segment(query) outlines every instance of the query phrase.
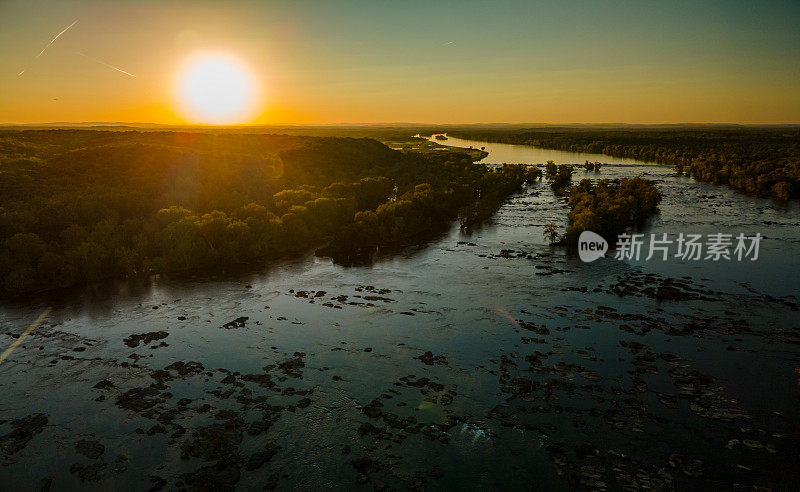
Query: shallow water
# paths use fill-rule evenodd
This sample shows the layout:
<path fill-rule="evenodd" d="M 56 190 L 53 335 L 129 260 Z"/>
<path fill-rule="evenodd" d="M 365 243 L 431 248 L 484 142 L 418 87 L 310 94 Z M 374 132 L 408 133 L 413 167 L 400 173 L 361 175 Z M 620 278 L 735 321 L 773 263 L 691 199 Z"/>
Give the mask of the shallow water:
<path fill-rule="evenodd" d="M 450 139 L 444 144 L 487 148 L 485 163 L 555 161 L 559 163 L 610 162 L 599 174 L 577 171 L 575 178 L 646 176 L 655 180 L 665 196 L 660 214 L 642 233 L 761 233 L 760 258 L 754 262 L 622 261 L 607 257 L 588 264 L 544 243 L 541 226 L 551 220 L 565 225 L 567 209 L 542 183 L 512 198 L 491 222 L 469 236 L 454 228 L 432 243 L 378 259 L 372 267 L 345 268 L 307 254 L 236 278 L 187 281 L 158 276 L 147 284 L 123 283 L 90 288 L 58 301 L 42 299 L 2 306 L 0 348 L 6 349 L 51 302 L 54 310 L 0 367 L 0 484 L 34 490 L 49 478 L 55 490 L 86 489 L 146 490 L 157 484 L 168 490 L 195 486 L 212 476 L 215 488 L 393 487 L 542 488 L 652 486 L 731 488 L 734 483 L 790 487 L 798 484 L 797 455 L 800 354 L 785 332 L 798 328 L 800 287 L 800 207 L 739 195 L 728 189 L 674 176 L 669 167 L 517 146 Z M 657 301 L 651 292 L 672 277 L 683 296 Z M 45 413 L 46 425 L 11 434 L 25 416 Z M 105 449 L 96 459 L 78 451 L 77 441 L 98 441 Z M 132 334 L 161 333 L 160 338 L 131 347 L 123 341 Z"/>

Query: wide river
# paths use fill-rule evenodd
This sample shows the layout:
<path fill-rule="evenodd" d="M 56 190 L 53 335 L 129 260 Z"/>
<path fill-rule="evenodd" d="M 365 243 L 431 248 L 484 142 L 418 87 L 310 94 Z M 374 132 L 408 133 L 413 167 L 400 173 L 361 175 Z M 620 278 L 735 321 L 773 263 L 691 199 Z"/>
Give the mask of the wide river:
<path fill-rule="evenodd" d="M 468 236 L 456 226 L 431 243 L 378 259 L 373 266 L 345 268 L 310 254 L 230 278 L 172 279 L 160 275 L 147 282 L 125 282 L 88 287 L 71 296 L 1 305 L 0 351 L 12 346 L 49 306 L 53 309 L 0 364 L 0 490 L 133 490 L 198 488 L 233 489 L 359 488 L 564 489 L 676 488 L 725 489 L 756 484 L 787 489 L 798 488 L 800 332 L 800 208 L 675 176 L 669 167 L 607 157 L 449 138 L 441 144 L 487 149 L 483 164 L 606 161 L 600 173 L 576 170 L 575 180 L 641 176 L 655 180 L 664 195 L 659 214 L 641 233 L 762 235 L 758 259 L 712 261 L 670 258 L 616 260 L 612 254 L 589 264 L 544 241 L 541 227 L 552 220 L 565 227 L 567 208 L 542 182 L 513 197 L 490 222 Z"/>

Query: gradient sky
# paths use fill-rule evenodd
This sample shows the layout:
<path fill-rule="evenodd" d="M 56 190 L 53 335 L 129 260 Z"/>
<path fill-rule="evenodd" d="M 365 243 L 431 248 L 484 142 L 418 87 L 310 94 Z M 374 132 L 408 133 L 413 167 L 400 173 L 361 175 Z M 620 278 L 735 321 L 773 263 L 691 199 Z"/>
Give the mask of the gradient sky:
<path fill-rule="evenodd" d="M 175 75 L 184 60 L 204 49 L 236 54 L 256 75 L 262 96 L 254 124 L 391 122 L 465 123 L 482 122 L 583 122 L 676 123 L 681 122 L 800 123 L 800 2 L 744 1 L 594 1 L 546 2 L 524 1 L 301 1 L 68 1 L 0 0 L 0 123 L 109 121 L 183 123 L 173 93 Z M 61 37 L 40 58 L 34 58 L 54 35 L 77 19 L 78 23 Z M 133 78 L 86 58 L 79 52 L 137 75 Z"/>

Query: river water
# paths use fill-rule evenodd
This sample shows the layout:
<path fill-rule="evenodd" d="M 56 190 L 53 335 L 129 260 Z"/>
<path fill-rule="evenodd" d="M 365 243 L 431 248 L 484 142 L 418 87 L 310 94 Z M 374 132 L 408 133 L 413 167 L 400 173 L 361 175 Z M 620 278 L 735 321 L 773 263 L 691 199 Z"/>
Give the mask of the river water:
<path fill-rule="evenodd" d="M 588 264 L 543 241 L 542 226 L 552 220 L 564 227 L 567 209 L 544 183 L 531 186 L 504 205 L 493 220 L 467 236 L 456 227 L 430 243 L 379 259 L 370 267 L 341 267 L 309 254 L 229 278 L 173 279 L 161 275 L 148 281 L 88 287 L 65 298 L 44 298 L 1 306 L 0 349 L 8 348 L 49 305 L 54 308 L 0 366 L 0 489 L 38 490 L 49 484 L 56 490 L 170 490 L 208 486 L 218 489 L 391 488 L 543 489 L 652 487 L 731 488 L 736 484 L 794 488 L 798 485 L 798 395 L 800 294 L 800 208 L 675 176 L 671 168 L 628 160 L 450 138 L 436 143 L 487 149 L 486 164 L 607 161 L 599 174 L 576 170 L 575 179 L 644 176 L 654 180 L 665 195 L 659 214 L 641 233 L 762 235 L 758 260 L 618 260 L 609 256 Z"/>

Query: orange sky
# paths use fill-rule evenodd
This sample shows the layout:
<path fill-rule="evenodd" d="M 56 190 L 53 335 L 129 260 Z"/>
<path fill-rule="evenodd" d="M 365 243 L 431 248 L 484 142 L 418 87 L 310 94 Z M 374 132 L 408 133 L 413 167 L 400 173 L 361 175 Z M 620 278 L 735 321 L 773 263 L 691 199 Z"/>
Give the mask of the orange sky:
<path fill-rule="evenodd" d="M 267 124 L 389 122 L 452 123 L 493 122 L 577 122 L 675 123 L 680 122 L 800 123 L 800 6 L 782 2 L 739 3 L 713 2 L 699 6 L 693 2 L 617 4 L 575 2 L 533 5 L 529 2 L 473 3 L 445 2 L 413 8 L 381 2 L 105 2 L 101 1 L 29 2 L 7 0 L 0 3 L 0 123 L 116 121 L 179 124 L 193 121 L 180 107 L 174 81 L 182 64 L 194 54 L 210 50 L 231 53 L 251 71 L 259 98 L 245 122 Z M 50 39 L 77 19 L 77 23 L 37 57 Z M 131 77 L 108 66 L 136 75 Z"/>

